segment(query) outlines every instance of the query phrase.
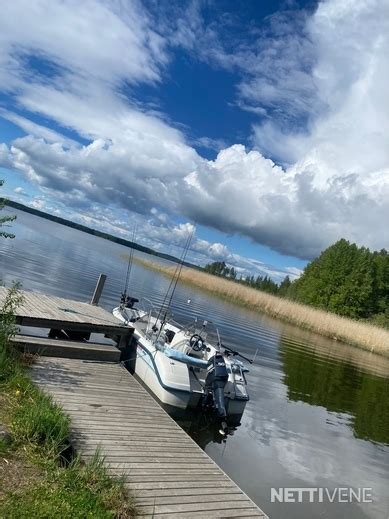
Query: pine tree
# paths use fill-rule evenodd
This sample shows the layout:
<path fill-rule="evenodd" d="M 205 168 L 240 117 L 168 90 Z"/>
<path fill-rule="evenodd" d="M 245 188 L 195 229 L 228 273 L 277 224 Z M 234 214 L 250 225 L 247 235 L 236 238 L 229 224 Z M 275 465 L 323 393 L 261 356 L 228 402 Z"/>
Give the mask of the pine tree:
<path fill-rule="evenodd" d="M 287 296 L 291 285 L 291 281 L 289 276 L 287 275 L 280 284 L 278 289 L 278 293 L 279 295 L 284 297 Z"/>

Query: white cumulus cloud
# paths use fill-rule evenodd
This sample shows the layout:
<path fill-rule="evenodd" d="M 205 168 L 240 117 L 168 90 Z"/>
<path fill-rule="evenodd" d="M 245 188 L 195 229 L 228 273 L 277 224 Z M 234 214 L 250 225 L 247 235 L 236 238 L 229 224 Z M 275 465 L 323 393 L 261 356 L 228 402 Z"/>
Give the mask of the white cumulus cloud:
<path fill-rule="evenodd" d="M 40 187 L 45 196 L 57 197 L 71 206 L 87 210 L 95 203 L 128 209 L 144 215 L 175 215 L 230 233 L 241 234 L 282 253 L 310 259 L 341 236 L 375 248 L 389 247 L 387 234 L 389 183 L 389 99 L 386 93 L 389 80 L 389 12 L 386 0 L 329 0 L 321 2 L 313 14 L 305 14 L 289 26 L 286 18 L 273 20 L 272 38 L 262 35 L 250 48 L 227 56 L 220 47 L 213 48 L 214 62 L 241 71 L 237 100 L 247 109 L 270 117 L 253 128 L 253 151 L 238 143 L 221 150 L 214 161 L 204 159 L 190 144 L 183 133 L 162 114 L 148 109 L 121 90 L 124 85 L 162 82 L 173 51 L 169 45 L 183 45 L 184 32 L 161 36 L 146 11 L 138 2 L 47 2 L 40 0 L 31 4 L 20 0 L 3 6 L 0 22 L 0 76 L 2 87 L 24 114 L 2 113 L 30 134 L 0 147 L 0 164 L 24 173 L 27 179 Z M 39 114 L 89 141 L 84 145 L 61 139 L 52 129 L 26 122 L 28 113 Z M 231 253 L 221 244 L 203 245 L 212 258 L 230 258 Z M 169 235 L 174 240 L 187 232 L 184 224 Z M 207 35 L 209 42 L 217 41 L 215 25 Z M 46 68 L 37 69 L 33 59 L 44 58 Z M 304 130 L 295 127 L 300 118 Z M 215 144 L 203 137 L 203 145 Z M 190 52 L 196 52 L 193 37 Z"/>

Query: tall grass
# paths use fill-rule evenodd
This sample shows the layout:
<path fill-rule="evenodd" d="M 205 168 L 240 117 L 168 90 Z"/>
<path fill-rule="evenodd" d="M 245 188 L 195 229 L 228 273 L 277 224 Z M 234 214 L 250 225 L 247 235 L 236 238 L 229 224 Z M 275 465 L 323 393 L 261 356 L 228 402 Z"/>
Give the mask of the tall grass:
<path fill-rule="evenodd" d="M 60 456 L 69 447 L 69 436 L 70 420 L 60 407 L 53 402 L 51 397 L 43 393 L 31 385 L 27 385 L 23 384 L 24 388 L 19 397 L 13 413 L 12 431 L 15 438 L 19 443 L 28 443 L 42 448 L 50 457 Z M 20 391 L 20 389 L 16 389 L 15 392 Z M 20 385 L 16 383 L 16 388 Z"/>
<path fill-rule="evenodd" d="M 382 355 L 389 356 L 389 331 L 367 323 L 356 321 L 272 295 L 260 291 L 229 280 L 208 274 L 204 272 L 189 268 L 183 268 L 180 280 L 186 283 L 202 289 L 245 307 L 298 326 L 321 335 L 353 345 Z M 176 266 L 169 266 L 137 258 L 136 262 L 167 275 L 172 276 L 175 270 Z"/>

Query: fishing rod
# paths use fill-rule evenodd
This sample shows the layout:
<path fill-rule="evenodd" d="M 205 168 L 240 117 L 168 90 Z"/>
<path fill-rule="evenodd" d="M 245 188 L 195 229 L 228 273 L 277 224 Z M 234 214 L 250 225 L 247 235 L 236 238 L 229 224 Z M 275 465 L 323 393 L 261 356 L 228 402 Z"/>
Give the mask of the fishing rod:
<path fill-rule="evenodd" d="M 130 279 L 133 261 L 134 255 L 134 249 L 133 246 L 130 250 L 127 267 L 126 277 L 125 280 L 124 291 L 122 295 L 122 301 L 125 302 L 127 295 L 128 288 Z M 134 225 L 132 236 L 132 243 L 133 245 L 135 241 L 136 231 L 136 225 Z"/>
<path fill-rule="evenodd" d="M 195 231 L 195 227 L 190 234 L 187 239 L 182 253 L 178 264 L 177 265 L 161 306 L 157 318 L 157 322 L 164 312 L 163 318 L 161 320 L 161 324 L 157 338 L 158 339 L 161 332 L 166 321 L 168 309 L 169 309 L 179 280 L 183 265 L 191 243 Z M 170 297 L 168 296 L 171 289 Z"/>
<path fill-rule="evenodd" d="M 169 285 L 164 297 L 162 304 L 160 307 L 157 319 L 158 320 L 162 314 L 163 311 L 165 307 L 165 305 L 169 296 L 170 291 L 173 286 L 181 265 L 184 261 L 189 247 L 189 237 L 186 242 L 182 253 L 177 264 Z"/>
<path fill-rule="evenodd" d="M 158 321 L 159 319 L 165 306 L 169 293 L 170 290 L 173 285 L 174 280 L 179 268 L 178 263 L 177 264 L 175 270 L 169 284 L 168 288 L 166 292 L 163 300 L 158 312 L 157 319 Z M 181 261 L 181 257 L 180 260 L 178 261 Z"/>
<path fill-rule="evenodd" d="M 181 262 L 180 265 L 178 273 L 169 301 L 168 308 L 169 308 L 172 302 L 173 297 L 179 280 L 184 262 L 185 259 L 191 243 L 195 230 L 194 226 L 192 230 L 192 231 L 188 237 L 186 245 L 184 250 L 184 254 Z"/>

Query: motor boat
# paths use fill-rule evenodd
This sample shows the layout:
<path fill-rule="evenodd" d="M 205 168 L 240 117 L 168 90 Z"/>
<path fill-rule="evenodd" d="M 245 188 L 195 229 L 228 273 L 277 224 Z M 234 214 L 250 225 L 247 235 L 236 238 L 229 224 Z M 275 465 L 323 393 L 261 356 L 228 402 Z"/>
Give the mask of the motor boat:
<path fill-rule="evenodd" d="M 136 298 L 124 297 L 118 307 L 113 309 L 113 315 L 124 324 L 134 329 L 133 338 L 136 342 L 136 353 L 135 374 L 163 404 L 178 409 L 198 408 L 215 412 L 222 425 L 223 430 L 227 428 L 227 422 L 239 422 L 249 398 L 245 374 L 248 370 L 244 363 L 236 357 L 242 354 L 222 345 L 218 330 L 208 321 L 195 320 L 186 326 L 182 326 L 167 315 L 167 311 L 161 310 L 157 311 L 149 300 L 145 299 L 140 302 Z M 240 356 L 249 362 L 246 357 Z"/>

